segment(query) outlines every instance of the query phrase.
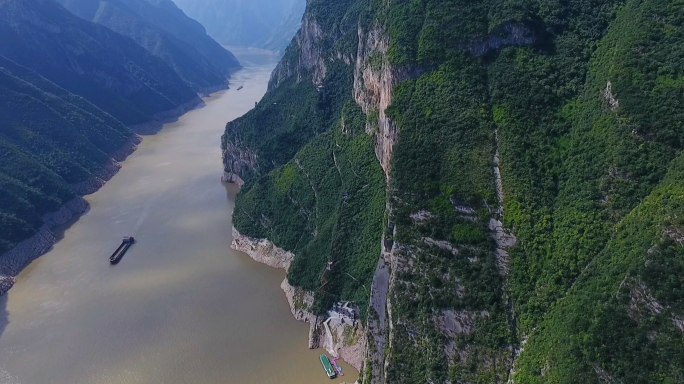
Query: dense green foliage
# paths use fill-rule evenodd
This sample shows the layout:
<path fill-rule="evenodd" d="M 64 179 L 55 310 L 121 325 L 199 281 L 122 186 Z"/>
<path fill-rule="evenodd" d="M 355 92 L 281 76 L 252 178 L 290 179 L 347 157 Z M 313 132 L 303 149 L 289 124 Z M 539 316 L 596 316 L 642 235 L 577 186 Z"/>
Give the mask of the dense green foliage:
<path fill-rule="evenodd" d="M 394 241 L 395 278 L 389 292 L 392 332 L 386 334 L 393 346 L 384 350 L 383 361 L 368 360 L 363 383 L 369 383 L 380 365 L 389 383 L 505 383 L 513 367 L 515 383 L 684 383 L 682 334 L 684 327 L 683 286 L 682 169 L 684 73 L 684 3 L 677 0 L 595 0 L 560 2 L 550 0 L 474 2 L 447 0 L 352 0 L 336 2 L 310 1 L 307 13 L 323 30 L 320 46 L 355 57 L 357 43 L 345 31 L 378 28 L 388 37 L 389 49 L 365 53 L 363 64 L 378 76 L 390 70 L 407 78 L 394 86 L 391 105 L 386 112 L 398 130 L 387 188 L 387 220 L 396 224 L 394 232 L 381 224 L 386 240 Z M 330 156 L 322 152 L 339 132 L 327 131 L 307 114 L 298 115 L 269 103 L 269 112 L 254 111 L 249 122 L 272 116 L 259 132 L 297 145 L 285 157 L 276 159 L 267 146 L 248 142 L 248 148 L 258 148 L 261 175 L 285 163 L 288 156 L 297 159 L 265 176 L 237 200 L 256 221 L 235 220 L 239 230 L 273 240 L 298 254 L 289 278 L 313 290 L 334 242 L 334 222 L 316 227 L 315 211 L 279 210 L 288 202 L 273 199 L 282 181 L 271 186 L 265 180 L 285 178 L 293 164 L 309 164 L 307 175 L 317 186 L 332 183 Z M 267 97 L 273 97 L 284 85 L 296 98 L 316 91 L 306 79 L 290 77 L 273 88 Z M 517 244 L 507 249 L 510 262 L 497 249 L 496 218 L 517 237 Z M 497 151 L 502 184 L 503 208 L 497 196 L 494 158 Z M 307 193 L 312 201 L 339 201 L 339 189 L 331 189 L 331 195 Z M 321 233 L 325 242 L 298 243 L 297 234 Z M 371 135 L 381 115 L 370 107 L 365 118 Z M 285 62 L 293 62 L 305 53 L 295 44 L 287 52 Z M 326 78 L 326 88 L 346 89 L 343 82 Z M 460 332 L 445 326 L 449 317 L 459 318 Z M 249 132 L 257 129 L 242 122 Z M 516 355 L 525 339 L 524 351 Z"/>
<path fill-rule="evenodd" d="M 291 284 L 316 292 L 316 308 L 320 311 L 327 309 L 332 303 L 341 300 L 351 301 L 359 305 L 365 318 L 371 280 L 376 267 L 382 231 L 385 195 L 382 171 L 374 156 L 372 137 L 364 133 L 365 119 L 357 106 L 350 101 L 346 104 L 345 113 L 330 132 L 320 135 L 295 155 L 294 159 L 256 182 L 246 193 L 239 195 L 237 203 L 241 208 L 235 212 L 234 224 L 238 229 L 253 236 L 271 239 L 277 245 L 292 251 L 297 255 L 287 276 Z M 344 121 L 345 133 L 340 129 L 340 121 Z M 332 262 L 331 271 L 326 271 L 328 262 Z M 325 278 L 320 277 L 325 272 Z"/>
<path fill-rule="evenodd" d="M 681 361 L 682 347 L 680 337 L 672 334 L 670 315 L 678 312 L 675 304 L 661 296 L 656 298 L 660 304 L 671 308 L 663 321 L 647 324 L 628 310 L 636 293 L 629 289 L 643 281 L 646 290 L 661 291 L 659 279 L 681 283 L 677 270 L 657 267 L 658 277 L 649 282 L 644 274 L 653 274 L 655 265 L 645 269 L 643 263 L 677 263 L 679 245 L 669 243 L 663 252 L 649 253 L 649 248 L 662 242 L 665 221 L 677 217 L 678 198 L 672 183 L 681 172 L 677 164 L 669 165 L 682 148 L 681 84 L 677 84 L 684 48 L 682 37 L 682 6 L 675 2 L 657 1 L 630 1 L 620 9 L 608 33 L 594 54 L 583 95 L 561 107 L 560 116 L 572 129 L 557 145 L 563 160 L 558 177 L 558 191 L 554 209 L 549 212 L 550 226 L 530 234 L 552 246 L 545 250 L 535 247 L 517 251 L 521 286 L 518 295 L 527 328 L 546 313 L 549 303 L 558 302 L 531 336 L 532 351 L 523 355 L 521 365 L 528 367 L 520 377 L 521 382 L 539 382 L 539 369 L 532 366 L 545 363 L 532 357 L 546 356 L 548 374 L 553 382 L 567 382 L 568 373 L 575 372 L 583 382 L 596 382 L 599 371 L 628 382 L 681 382 L 681 366 L 670 361 Z M 615 112 L 610 111 L 608 90 L 620 105 Z M 624 279 L 633 282 L 618 289 Z M 671 176 L 662 181 L 669 167 Z M 663 336 L 650 337 L 653 331 Z M 512 220 L 526 221 L 513 215 Z M 529 270 L 539 271 L 530 277 Z"/>
<path fill-rule="evenodd" d="M 69 185 L 86 180 L 108 160 L 108 155 L 116 150 L 129 140 L 131 133 L 124 125 L 85 100 L 68 92 L 32 71 L 0 56 L 0 142 L 0 250 L 0 255 L 31 235 L 43 224 L 41 216 L 59 209 L 62 205 L 76 196 Z"/>
<path fill-rule="evenodd" d="M 277 88 L 278 92 L 270 92 L 260 101 L 259 105 L 237 121 L 229 123 L 222 142 L 238 140 L 258 155 L 259 163 L 256 171 L 257 175 L 267 173 L 277 166 L 287 162 L 308 142 L 330 128 L 340 117 L 342 106 L 350 97 L 350 89 L 352 82 L 351 70 L 342 64 L 334 63 L 321 87 L 317 87 L 310 83 L 299 83 L 293 78 L 289 78 Z M 253 179 L 245 176 L 248 183 Z"/>
<path fill-rule="evenodd" d="M 127 125 L 146 123 L 158 114 L 176 109 L 181 104 L 199 102 L 198 97 L 169 66 L 130 39 L 99 25 L 80 19 L 52 0 L 8 0 L 0 3 L 0 55 L 31 69 L 68 91 L 85 99 Z"/>
<path fill-rule="evenodd" d="M 227 84 L 226 75 L 231 71 L 239 68 L 239 64 L 234 56 L 209 37 L 202 26 L 194 20 L 190 19 L 170 1 L 158 4 L 145 0 L 58 0 L 59 3 L 81 18 L 103 25 L 114 31 L 131 38 L 148 51 L 161 59 L 169 66 L 196 92 Z"/>

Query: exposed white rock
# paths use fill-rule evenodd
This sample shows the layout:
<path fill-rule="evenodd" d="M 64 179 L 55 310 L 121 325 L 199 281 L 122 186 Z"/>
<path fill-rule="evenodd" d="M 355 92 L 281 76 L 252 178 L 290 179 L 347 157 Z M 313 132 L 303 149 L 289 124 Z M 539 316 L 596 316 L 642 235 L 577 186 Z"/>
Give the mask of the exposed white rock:
<path fill-rule="evenodd" d="M 298 321 L 302 321 L 308 323 L 310 326 L 309 337 L 309 348 L 313 349 L 319 347 L 319 336 L 320 332 L 318 330 L 319 321 L 318 317 L 312 313 L 312 308 L 314 301 L 314 296 L 312 292 L 309 292 L 297 287 L 291 286 L 286 278 L 281 284 L 281 288 L 284 292 L 288 301 L 292 314 Z"/>
<path fill-rule="evenodd" d="M 389 39 L 376 24 L 369 32 L 360 27 L 358 31 L 359 41 L 354 76 L 354 98 L 365 114 L 377 114 L 377 127 L 367 124 L 366 130 L 370 133 L 376 132 L 376 140 L 375 153 L 388 179 L 390 171 L 390 161 L 394 145 L 398 139 L 398 132 L 394 123 L 386 115 L 386 110 L 392 101 L 392 92 L 395 84 L 406 79 L 395 74 L 387 56 L 387 52 L 389 45 Z"/>
<path fill-rule="evenodd" d="M 664 230 L 664 235 L 668 237 L 674 241 L 678 244 L 684 244 L 684 231 L 674 226 L 670 226 Z"/>
<path fill-rule="evenodd" d="M 425 210 L 421 210 L 417 212 L 410 215 L 411 219 L 415 222 L 421 222 L 426 221 L 432 218 L 433 216 L 431 212 Z"/>
<path fill-rule="evenodd" d="M 597 365 L 596 364 L 593 368 L 599 379 L 602 383 L 610 384 L 611 383 L 615 383 L 617 382 L 606 370 L 601 367 Z"/>
<path fill-rule="evenodd" d="M 241 187 L 245 184 L 242 178 L 245 172 L 256 169 L 257 165 L 257 155 L 251 150 L 247 148 L 238 140 L 224 140 L 222 143 L 222 155 L 224 166 L 224 173 L 222 179 L 223 182 L 232 183 Z M 226 130 L 234 130 L 239 129 L 236 122 L 229 122 Z"/>
<path fill-rule="evenodd" d="M 328 316 L 318 316 L 313 313 L 314 293 L 291 285 L 285 278 L 281 285 L 289 304 L 293 316 L 299 321 L 307 322 L 310 326 L 308 347 L 312 349 L 319 348 L 324 348 L 332 355 L 341 358 L 360 372 L 365 358 L 366 344 L 366 337 L 364 329 L 359 320 L 353 316 L 349 316 L 345 310 L 332 310 L 328 312 Z M 294 258 L 294 254 L 276 246 L 269 240 L 253 238 L 242 235 L 233 227 L 233 241 L 230 248 L 246 253 L 254 260 L 272 267 L 288 270 Z"/>
<path fill-rule="evenodd" d="M 84 181 L 70 186 L 78 195 L 83 196 L 91 194 L 97 191 L 109 181 L 112 177 L 116 175 L 121 168 L 119 161 L 123 161 L 132 153 L 136 150 L 138 145 L 143 139 L 135 133 L 121 148 L 112 154 L 110 159 L 97 171 Z"/>
<path fill-rule="evenodd" d="M 504 196 L 502 179 L 499 166 L 498 131 L 495 131 L 495 138 L 496 148 L 493 160 L 496 192 L 497 192 L 498 207 L 495 212 L 494 217 L 490 218 L 489 228 L 493 233 L 497 248 L 495 252 L 499 273 L 504 276 L 508 276 L 510 262 L 510 258 L 506 249 L 515 245 L 517 241 L 514 235 L 505 229 L 501 221 L 504 214 Z"/>
<path fill-rule="evenodd" d="M 236 174 L 224 171 L 224 173 L 221 179 L 222 182 L 227 183 L 234 184 L 238 186 L 238 187 L 242 187 L 245 183 L 243 179 L 239 176 Z"/>
<path fill-rule="evenodd" d="M 434 246 L 444 250 L 446 250 L 450 252 L 455 255 L 457 255 L 458 251 L 452 244 L 447 241 L 439 240 L 435 240 L 431 238 L 427 237 L 421 238 L 424 243 L 430 246 Z"/>
<path fill-rule="evenodd" d="M 642 310 L 646 310 L 649 315 L 654 316 L 662 313 L 665 308 L 651 295 L 646 285 L 641 282 L 628 281 L 630 280 L 625 280 L 625 283 L 631 285 L 630 300 L 627 311 L 632 318 L 636 320 L 639 318 L 639 314 Z"/>
<path fill-rule="evenodd" d="M 325 332 L 325 336 L 320 339 L 320 346 L 333 356 L 341 358 L 357 370 L 360 371 L 364 363 L 366 348 L 366 338 L 364 329 L 358 317 L 358 310 L 349 308 L 345 311 L 345 306 L 349 303 L 339 303 L 337 307 L 327 312 L 328 317 L 322 322 Z"/>
<path fill-rule="evenodd" d="M 383 250 L 383 254 L 378 263 L 371 287 L 371 295 L 369 305 L 369 312 L 367 325 L 368 329 L 368 338 L 372 338 L 373 342 L 373 348 L 368 348 L 367 357 L 371 364 L 371 373 L 373 378 L 378 382 L 384 382 L 384 359 L 387 324 L 387 319 L 386 310 L 390 276 L 389 260 L 391 251 L 391 250 Z"/>
<path fill-rule="evenodd" d="M 607 84 L 606 88 L 604 91 L 603 95 L 608 102 L 609 106 L 610 111 L 615 111 L 618 109 L 619 105 L 619 100 L 613 95 L 612 90 L 612 85 L 610 81 L 608 81 Z"/>
<path fill-rule="evenodd" d="M 466 335 L 471 333 L 475 327 L 475 322 L 478 317 L 478 314 L 466 311 L 442 310 L 435 320 L 438 328 L 448 337 L 455 337 L 458 335 Z"/>
<path fill-rule="evenodd" d="M 294 59 L 288 60 L 282 60 L 273 71 L 269 84 L 269 89 L 275 88 L 288 78 L 296 76 L 298 82 L 302 81 L 305 72 L 311 72 L 314 84 L 318 85 L 322 84 L 325 78 L 327 70 L 321 48 L 324 36 L 323 31 L 317 21 L 305 15 L 299 32 L 295 35 L 294 42 L 299 48 L 301 54 Z"/>
<path fill-rule="evenodd" d="M 232 230 L 233 240 L 231 244 L 232 249 L 245 253 L 258 262 L 265 264 L 274 268 L 289 270 L 291 264 L 294 259 L 294 254 L 276 246 L 269 239 L 258 239 L 242 235 L 242 234 L 234 228 Z"/>

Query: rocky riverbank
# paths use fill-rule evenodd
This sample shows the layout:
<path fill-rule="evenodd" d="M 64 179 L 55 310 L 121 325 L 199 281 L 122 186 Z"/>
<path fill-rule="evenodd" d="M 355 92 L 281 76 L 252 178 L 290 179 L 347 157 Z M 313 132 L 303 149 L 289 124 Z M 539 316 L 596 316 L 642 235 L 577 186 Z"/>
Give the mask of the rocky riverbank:
<path fill-rule="evenodd" d="M 358 371 L 361 370 L 365 358 L 366 342 L 365 332 L 360 320 L 353 315 L 353 311 L 340 306 L 329 311 L 324 315 L 317 316 L 313 313 L 314 293 L 290 285 L 286 277 L 281 285 L 289 304 L 292 313 L 295 319 L 310 324 L 308 347 L 312 349 L 323 348 L 333 356 L 341 358 Z M 278 247 L 269 240 L 253 238 L 243 235 L 233 227 L 233 240 L 231 245 L 232 249 L 245 253 L 254 260 L 272 267 L 289 270 L 295 254 Z"/>
<path fill-rule="evenodd" d="M 13 286 L 16 281 L 16 275 L 30 262 L 50 250 L 57 240 L 52 230 L 55 227 L 65 224 L 75 216 L 85 213 L 89 207 L 88 203 L 83 198 L 79 196 L 64 205 L 59 211 L 48 214 L 42 217 L 45 223 L 35 235 L 21 242 L 11 250 L 7 252 L 0 257 L 0 295 L 4 295 Z"/>
<path fill-rule="evenodd" d="M 121 167 L 119 163 L 136 150 L 142 138 L 134 133 L 129 140 L 121 148 L 110 155 L 110 159 L 96 172 L 84 181 L 71 186 L 78 196 L 64 205 L 60 210 L 47 214 L 42 217 L 44 224 L 35 235 L 21 242 L 11 250 L 0 256 L 0 295 L 5 294 L 16 283 L 16 277 L 23 268 L 33 260 L 49 251 L 57 240 L 52 230 L 56 227 L 66 224 L 73 218 L 86 212 L 89 207 L 88 202 L 82 197 L 97 191 L 119 171 Z"/>
<path fill-rule="evenodd" d="M 267 265 L 274 268 L 285 269 L 283 270 L 288 271 L 294 258 L 294 254 L 276 246 L 270 241 L 266 239 L 257 239 L 242 235 L 234 228 L 232 229 L 233 239 L 231 246 L 232 249 L 245 253 L 256 261 Z"/>

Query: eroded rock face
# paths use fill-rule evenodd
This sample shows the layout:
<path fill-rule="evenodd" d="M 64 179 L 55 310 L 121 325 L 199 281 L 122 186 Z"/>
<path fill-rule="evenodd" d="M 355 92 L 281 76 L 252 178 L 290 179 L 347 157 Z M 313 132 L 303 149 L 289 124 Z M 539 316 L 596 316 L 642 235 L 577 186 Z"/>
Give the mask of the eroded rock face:
<path fill-rule="evenodd" d="M 243 178 L 245 174 L 256 170 L 258 161 L 256 153 L 243 145 L 237 137 L 229 138 L 225 137 L 222 141 L 222 155 L 224 166 L 224 174 L 221 181 L 236 184 L 241 187 L 244 183 Z M 238 129 L 235 122 L 230 122 L 227 126 L 227 131 L 230 130 L 234 131 Z"/>
<path fill-rule="evenodd" d="M 389 39 L 378 26 L 366 32 L 360 26 L 358 31 L 359 41 L 354 76 L 354 97 L 357 103 L 366 115 L 377 115 L 377 126 L 372 123 L 367 123 L 366 132 L 371 133 L 376 132 L 376 140 L 375 153 L 387 177 L 389 177 L 391 156 L 394 145 L 398 139 L 398 134 L 396 126 L 386 115 L 386 110 L 392 101 L 392 92 L 395 84 L 404 80 L 395 74 L 387 56 L 387 52 L 389 45 Z M 369 121 L 376 121 L 375 117 Z"/>
<path fill-rule="evenodd" d="M 231 246 L 232 249 L 245 253 L 256 261 L 275 268 L 283 269 L 288 271 L 295 255 L 292 253 L 276 246 L 272 242 L 267 239 L 257 239 L 243 235 L 233 227 L 233 240 Z"/>
<path fill-rule="evenodd" d="M 514 246 L 517 241 L 516 237 L 508 230 L 503 226 L 502 221 L 504 214 L 504 199 L 503 184 L 500 169 L 499 140 L 498 131 L 495 131 L 495 136 L 496 148 L 493 160 L 493 167 L 498 206 L 494 213 L 494 217 L 490 218 L 489 228 L 497 245 L 495 253 L 497 260 L 497 264 L 499 271 L 502 276 L 508 276 L 510 263 L 510 258 L 507 249 Z"/>
<path fill-rule="evenodd" d="M 318 326 L 320 325 L 318 316 L 314 315 L 312 311 L 314 300 L 314 296 L 312 292 L 306 291 L 300 288 L 291 286 L 286 278 L 281 284 L 281 285 L 289 304 L 293 316 L 299 321 L 305 322 L 310 325 L 309 338 L 309 342 L 308 347 L 311 349 L 319 348 L 320 345 L 319 340 L 320 331 Z"/>
<path fill-rule="evenodd" d="M 384 371 L 383 367 L 385 351 L 387 320 L 386 308 L 390 279 L 390 258 L 391 246 L 390 249 L 384 249 L 383 254 L 378 263 L 371 288 L 371 296 L 369 306 L 369 316 L 367 326 L 367 337 L 373 341 L 372 346 L 367 349 L 367 357 L 371 366 L 371 375 L 374 381 L 381 383 L 384 382 Z"/>
<path fill-rule="evenodd" d="M 324 348 L 332 355 L 341 358 L 357 370 L 361 369 L 365 358 L 366 348 L 366 338 L 364 328 L 357 316 L 349 315 L 354 310 L 333 310 L 328 312 L 328 316 L 317 316 L 313 311 L 314 293 L 289 284 L 288 280 L 284 279 L 281 285 L 289 304 L 293 316 L 299 321 L 307 322 L 310 326 L 308 347 L 312 349 L 319 348 Z M 288 270 L 295 255 L 276 246 L 267 239 L 257 239 L 242 235 L 233 227 L 233 241 L 231 245 L 232 249 L 246 253 L 254 260 L 272 267 Z"/>
<path fill-rule="evenodd" d="M 343 306 L 347 303 L 341 303 L 335 308 L 327 312 L 327 319 L 321 322 L 319 317 L 319 329 L 322 325 L 322 332 L 324 332 L 320 338 L 320 346 L 333 356 L 341 358 L 357 370 L 360 371 L 364 363 L 366 352 L 366 338 L 364 328 L 357 316 L 353 316 L 355 310 L 345 311 Z"/>
<path fill-rule="evenodd" d="M 322 52 L 322 41 L 325 37 L 322 29 L 316 20 L 312 19 L 309 15 L 305 15 L 302 21 L 301 29 L 294 38 L 299 55 L 291 58 L 284 58 L 277 66 L 273 72 L 269 84 L 268 90 L 278 87 L 285 80 L 293 76 L 297 76 L 297 82 L 302 81 L 304 75 L 307 71 L 311 72 L 314 84 L 321 84 L 325 78 L 327 69 L 325 63 L 325 59 Z"/>

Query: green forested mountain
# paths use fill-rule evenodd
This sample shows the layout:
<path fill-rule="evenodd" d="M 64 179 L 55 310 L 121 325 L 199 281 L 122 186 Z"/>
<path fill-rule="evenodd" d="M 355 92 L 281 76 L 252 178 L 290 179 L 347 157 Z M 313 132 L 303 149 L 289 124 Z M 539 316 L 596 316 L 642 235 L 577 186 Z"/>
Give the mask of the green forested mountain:
<path fill-rule="evenodd" d="M 240 66 L 236 58 L 207 35 L 203 27 L 195 21 L 189 18 L 170 1 L 158 2 L 143 0 L 58 0 L 59 3 L 81 18 L 103 25 L 114 31 L 131 38 L 154 55 L 160 58 L 176 72 L 194 91 L 204 91 L 227 85 L 226 77 Z"/>
<path fill-rule="evenodd" d="M 207 29 L 208 34 L 224 45 L 234 46 L 257 47 L 272 50 L 283 51 L 298 30 L 306 2 L 305 0 L 253 0 L 249 1 L 233 0 L 174 0 L 179 7 L 191 17 L 201 22 Z"/>
<path fill-rule="evenodd" d="M 223 140 L 225 171 L 246 181 L 236 203 L 234 225 L 243 235 L 270 240 L 297 255 L 287 275 L 290 284 L 315 293 L 314 311 L 321 314 L 338 300 L 352 301 L 359 308 L 365 327 L 367 343 L 362 383 L 684 383 L 684 172 L 681 150 L 684 143 L 684 3 L 678 0 L 494 1 L 410 0 L 347 0 L 333 2 L 310 0 L 297 37 L 274 72 L 268 93 L 256 109 L 228 125 Z"/>
<path fill-rule="evenodd" d="M 19 242 L 31 236 L 43 225 L 42 216 L 58 210 L 62 205 L 77 196 L 71 186 L 84 181 L 96 174 L 115 151 L 131 140 L 132 134 L 123 124 L 84 99 L 67 91 L 31 70 L 0 56 L 0 169 L 0 254 L 6 252 Z"/>
<path fill-rule="evenodd" d="M 200 103 L 197 95 L 164 61 L 152 55 L 133 40 L 96 24 L 84 20 L 74 15 L 52 0 L 2 0 L 0 4 L 0 55 L 29 68 L 68 91 L 85 99 L 127 125 L 140 124 L 185 105 Z"/>

